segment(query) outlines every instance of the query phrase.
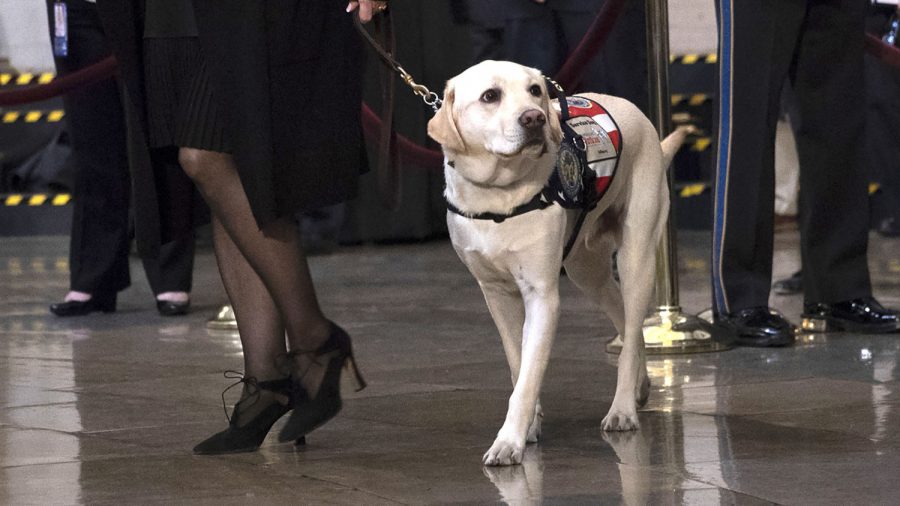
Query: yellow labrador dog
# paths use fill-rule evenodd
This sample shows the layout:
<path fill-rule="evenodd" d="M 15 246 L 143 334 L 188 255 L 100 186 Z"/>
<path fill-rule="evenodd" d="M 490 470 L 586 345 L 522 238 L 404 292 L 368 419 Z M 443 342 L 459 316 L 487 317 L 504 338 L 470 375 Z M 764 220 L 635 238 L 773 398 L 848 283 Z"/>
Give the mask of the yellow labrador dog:
<path fill-rule="evenodd" d="M 543 414 L 538 396 L 556 332 L 560 306 L 558 288 L 561 265 L 574 283 L 603 309 L 625 341 L 619 360 L 616 392 L 610 410 L 602 422 L 603 431 L 624 431 L 638 429 L 637 408 L 647 401 L 650 386 L 645 363 L 642 325 L 654 289 L 655 253 L 670 206 L 665 171 L 687 133 L 681 129 L 660 143 L 656 129 L 635 105 L 621 98 L 595 94 L 579 95 L 600 104 L 615 119 L 622 142 L 615 176 L 596 208 L 588 213 L 566 259 L 562 254 L 580 212 L 555 205 L 500 220 L 471 218 L 483 214 L 505 216 L 540 193 L 553 172 L 562 135 L 561 124 L 540 71 L 509 62 L 483 61 L 447 82 L 442 106 L 428 125 L 428 134 L 442 146 L 445 157 L 446 198 L 449 210 L 447 220 L 453 247 L 479 283 L 502 340 L 514 387 L 505 421 L 482 461 L 487 465 L 520 464 L 526 442 L 537 442 Z M 616 250 L 621 291 L 614 280 L 610 260 Z"/>

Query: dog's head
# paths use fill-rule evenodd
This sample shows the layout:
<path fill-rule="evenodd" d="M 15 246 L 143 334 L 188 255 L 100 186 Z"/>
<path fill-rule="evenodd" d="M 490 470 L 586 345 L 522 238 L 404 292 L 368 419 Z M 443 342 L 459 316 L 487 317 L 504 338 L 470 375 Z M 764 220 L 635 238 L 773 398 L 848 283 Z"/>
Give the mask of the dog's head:
<path fill-rule="evenodd" d="M 515 166 L 518 158 L 536 159 L 548 153 L 556 154 L 562 135 L 558 118 L 551 106 L 544 78 L 538 70 L 509 62 L 485 61 L 470 68 L 448 81 L 444 94 L 443 105 L 428 124 L 428 133 L 436 141 L 440 143 L 449 159 L 459 155 L 480 158 L 499 158 L 509 161 Z M 473 180 L 483 179 L 475 174 Z"/>

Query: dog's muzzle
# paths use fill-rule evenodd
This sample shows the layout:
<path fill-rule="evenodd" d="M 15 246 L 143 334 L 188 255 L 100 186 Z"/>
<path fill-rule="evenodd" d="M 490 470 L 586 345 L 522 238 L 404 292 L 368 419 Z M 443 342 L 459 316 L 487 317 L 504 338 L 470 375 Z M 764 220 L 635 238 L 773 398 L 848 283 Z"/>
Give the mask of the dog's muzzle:
<path fill-rule="evenodd" d="M 546 115 L 540 109 L 528 109 L 521 114 L 517 120 L 519 125 L 522 129 L 524 139 L 522 145 L 522 149 L 538 146 L 544 147 L 545 139 L 544 127 L 547 122 Z"/>
<path fill-rule="evenodd" d="M 540 130 L 546 123 L 547 119 L 544 113 L 538 109 L 528 109 L 521 114 L 518 119 L 519 125 L 528 130 Z"/>

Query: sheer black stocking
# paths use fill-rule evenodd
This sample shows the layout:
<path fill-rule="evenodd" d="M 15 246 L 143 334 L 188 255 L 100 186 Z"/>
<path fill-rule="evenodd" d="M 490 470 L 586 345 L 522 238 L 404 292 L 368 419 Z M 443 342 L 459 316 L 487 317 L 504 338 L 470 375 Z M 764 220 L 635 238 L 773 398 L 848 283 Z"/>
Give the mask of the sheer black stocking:
<path fill-rule="evenodd" d="M 245 374 L 263 381 L 285 376 L 284 363 L 287 355 L 284 326 L 279 312 L 271 296 L 260 278 L 247 262 L 223 227 L 219 219 L 213 216 L 212 222 L 214 247 L 221 278 L 235 314 L 242 343 Z"/>
<path fill-rule="evenodd" d="M 284 376 L 284 358 L 287 353 L 284 343 L 285 331 L 292 352 L 314 351 L 329 337 L 330 323 L 321 312 L 300 240 L 297 224 L 291 219 L 279 219 L 260 230 L 253 215 L 232 157 L 228 154 L 181 147 L 179 154 L 181 164 L 197 186 L 214 215 L 214 237 L 217 260 L 222 278 L 232 304 L 241 335 L 247 376 L 254 376 L 261 380 Z M 314 388 L 321 380 L 324 368 L 319 375 L 311 371 L 302 382 Z"/>

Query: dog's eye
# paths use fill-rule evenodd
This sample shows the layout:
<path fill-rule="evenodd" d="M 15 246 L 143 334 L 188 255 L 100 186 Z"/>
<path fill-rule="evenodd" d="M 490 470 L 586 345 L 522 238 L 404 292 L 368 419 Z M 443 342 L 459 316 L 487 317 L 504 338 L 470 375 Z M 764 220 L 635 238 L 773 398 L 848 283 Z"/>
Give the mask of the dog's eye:
<path fill-rule="evenodd" d="M 537 97 L 541 97 L 542 95 L 542 90 L 540 86 L 535 84 L 536 85 L 532 85 L 529 89 L 529 93 L 534 96 Z"/>
<path fill-rule="evenodd" d="M 481 94 L 480 100 L 485 103 L 492 103 L 497 102 L 500 98 L 500 91 L 497 89 L 490 89 Z"/>

